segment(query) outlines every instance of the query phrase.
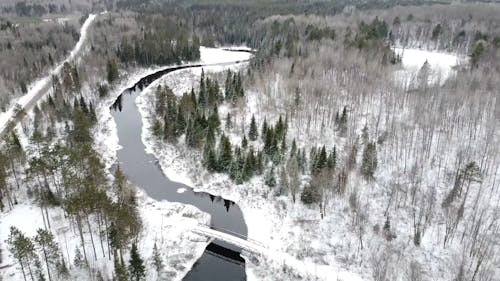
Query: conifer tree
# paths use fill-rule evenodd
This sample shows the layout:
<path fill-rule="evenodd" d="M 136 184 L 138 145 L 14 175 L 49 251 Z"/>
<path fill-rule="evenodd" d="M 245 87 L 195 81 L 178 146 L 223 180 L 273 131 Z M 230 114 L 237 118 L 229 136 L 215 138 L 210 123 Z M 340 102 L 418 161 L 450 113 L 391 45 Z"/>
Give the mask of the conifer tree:
<path fill-rule="evenodd" d="M 59 250 L 59 246 L 55 240 L 53 235 L 50 231 L 42 229 L 38 229 L 37 234 L 35 238 L 35 243 L 36 241 L 38 247 L 42 253 L 46 266 L 49 280 L 52 280 L 52 269 L 55 268 L 60 259 Z"/>
<path fill-rule="evenodd" d="M 378 163 L 377 162 L 377 157 L 376 146 L 375 142 L 369 142 L 365 147 L 364 152 L 363 150 L 363 155 L 361 167 L 361 172 L 364 177 L 365 175 L 365 178 L 369 179 L 373 178 L 374 173 L 377 168 Z"/>
<path fill-rule="evenodd" d="M 114 256 L 114 271 L 115 269 L 114 275 L 114 279 L 117 281 L 129 281 L 129 276 L 128 272 L 121 262 L 120 261 L 117 251 L 115 251 Z"/>
<path fill-rule="evenodd" d="M 225 126 L 226 130 L 230 130 L 232 127 L 232 118 L 230 113 L 228 112 L 226 116 L 225 122 Z"/>
<path fill-rule="evenodd" d="M 270 187 L 275 187 L 276 185 L 276 179 L 274 169 L 275 169 L 273 165 L 270 170 L 268 172 L 265 177 L 265 184 Z"/>
<path fill-rule="evenodd" d="M 34 280 L 34 275 L 32 267 L 38 258 L 35 252 L 35 247 L 33 243 L 27 236 L 14 226 L 11 226 L 10 231 L 9 237 L 7 243 L 10 251 L 21 267 L 24 279 L 27 280 L 26 275 L 26 270 L 28 274 L 29 273 L 31 280 Z"/>
<path fill-rule="evenodd" d="M 161 271 L 162 271 L 164 266 L 163 264 L 163 260 L 157 246 L 156 241 L 154 244 L 152 256 L 153 264 L 156 271 L 158 275 L 159 275 Z"/>
<path fill-rule="evenodd" d="M 254 141 L 257 140 L 258 136 L 258 131 L 257 126 L 254 115 L 252 115 L 251 121 L 250 125 L 249 136 L 250 141 Z"/>
<path fill-rule="evenodd" d="M 246 149 L 248 145 L 248 141 L 245 134 L 244 133 L 242 141 L 241 146 L 243 149 Z"/>
<path fill-rule="evenodd" d="M 131 280 L 136 281 L 144 280 L 146 275 L 145 272 L 146 268 L 145 270 L 144 262 L 139 253 L 137 247 L 136 243 L 132 243 L 132 247 L 130 255 L 129 265 L 129 269 Z"/>
<path fill-rule="evenodd" d="M 228 138 L 223 134 L 220 139 L 219 150 L 219 154 L 218 161 L 219 171 L 228 172 L 232 162 L 233 157 L 231 144 Z"/>

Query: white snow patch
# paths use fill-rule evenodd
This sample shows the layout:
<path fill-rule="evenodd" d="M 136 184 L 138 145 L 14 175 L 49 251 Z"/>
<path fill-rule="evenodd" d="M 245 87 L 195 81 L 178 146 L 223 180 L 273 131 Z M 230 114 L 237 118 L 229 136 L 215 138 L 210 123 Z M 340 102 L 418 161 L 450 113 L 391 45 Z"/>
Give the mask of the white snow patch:
<path fill-rule="evenodd" d="M 414 79 L 426 61 L 429 63 L 432 73 L 429 83 L 434 84 L 438 82 L 442 84 L 456 73 L 453 67 L 455 67 L 466 60 L 456 54 L 416 49 L 407 49 L 399 47 L 395 47 L 394 50 L 397 55 L 401 56 L 404 71 L 396 74 L 403 82 L 407 83 Z"/>

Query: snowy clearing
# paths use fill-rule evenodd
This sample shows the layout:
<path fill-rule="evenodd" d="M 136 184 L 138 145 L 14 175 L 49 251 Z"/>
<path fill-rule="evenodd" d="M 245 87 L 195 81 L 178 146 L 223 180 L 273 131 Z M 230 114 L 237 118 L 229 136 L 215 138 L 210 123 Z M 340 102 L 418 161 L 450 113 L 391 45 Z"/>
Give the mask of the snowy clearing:
<path fill-rule="evenodd" d="M 394 50 L 397 55 L 401 57 L 404 70 L 397 73 L 397 77 L 406 83 L 408 83 L 415 79 L 419 71 L 426 61 L 429 63 L 432 73 L 428 83 L 433 84 L 438 83 L 442 84 L 449 78 L 455 74 L 454 67 L 465 61 L 465 58 L 460 57 L 456 54 L 424 50 L 418 49 L 395 47 Z"/>

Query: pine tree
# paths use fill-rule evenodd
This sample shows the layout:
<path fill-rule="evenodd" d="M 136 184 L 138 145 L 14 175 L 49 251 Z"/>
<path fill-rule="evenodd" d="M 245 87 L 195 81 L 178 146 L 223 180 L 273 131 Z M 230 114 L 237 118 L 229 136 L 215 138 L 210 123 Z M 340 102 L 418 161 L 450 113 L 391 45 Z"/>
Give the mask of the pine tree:
<path fill-rule="evenodd" d="M 128 272 L 121 262 L 118 256 L 118 252 L 116 251 L 115 250 L 114 257 L 114 270 L 115 268 L 114 277 L 115 277 L 114 280 L 119 281 L 129 281 L 129 276 Z"/>
<path fill-rule="evenodd" d="M 254 115 L 252 115 L 251 121 L 250 125 L 249 136 L 250 141 L 254 141 L 257 140 L 258 136 L 258 131 L 257 126 Z"/>
<path fill-rule="evenodd" d="M 39 259 L 35 252 L 35 247 L 31 240 L 23 233 L 15 227 L 11 226 L 10 231 L 9 237 L 7 243 L 10 251 L 21 267 L 24 279 L 26 280 L 26 269 L 33 281 L 34 279 L 32 268 L 33 264 Z"/>
<path fill-rule="evenodd" d="M 268 172 L 265 177 L 265 184 L 270 187 L 275 187 L 276 185 L 276 179 L 274 170 L 274 166 L 272 166 L 270 170 Z"/>
<path fill-rule="evenodd" d="M 156 241 L 154 244 L 152 256 L 153 264 L 158 275 L 160 274 L 160 273 L 163 269 L 163 261 L 157 246 Z"/>
<path fill-rule="evenodd" d="M 262 127 L 261 135 L 263 139 L 264 139 L 267 134 L 268 128 L 267 119 L 265 118 L 263 122 Z"/>
<path fill-rule="evenodd" d="M 76 267 L 81 268 L 85 267 L 86 265 L 85 261 L 78 247 L 75 247 L 75 254 L 74 258 L 73 263 Z"/>
<path fill-rule="evenodd" d="M 376 146 L 375 142 L 369 142 L 365 147 L 364 152 L 363 150 L 363 155 L 361 167 L 361 172 L 364 177 L 365 175 L 365 178 L 369 179 L 373 178 L 374 173 L 377 168 L 377 157 Z"/>
<path fill-rule="evenodd" d="M 232 118 L 230 113 L 227 113 L 225 122 L 225 126 L 226 130 L 230 130 L 232 127 Z"/>
<path fill-rule="evenodd" d="M 38 229 L 37 234 L 35 238 L 35 242 L 37 243 L 38 247 L 42 253 L 42 257 L 44 258 L 47 270 L 49 280 L 52 280 L 52 268 L 55 268 L 60 258 L 59 251 L 59 247 L 57 243 L 54 238 L 53 234 L 49 231 L 42 229 Z"/>
<path fill-rule="evenodd" d="M 248 145 L 248 141 L 245 134 L 244 133 L 242 141 L 241 146 L 243 149 L 246 149 Z"/>
<path fill-rule="evenodd" d="M 232 162 L 233 157 L 231 144 L 228 138 L 223 134 L 220 139 L 219 150 L 219 155 L 218 159 L 219 171 L 228 172 Z"/>
<path fill-rule="evenodd" d="M 143 259 L 141 258 L 139 253 L 137 247 L 136 243 L 133 243 L 130 255 L 129 265 L 129 269 L 131 280 L 137 281 L 144 280 L 146 275 L 145 272 L 145 268 Z"/>
<path fill-rule="evenodd" d="M 113 59 L 108 59 L 107 64 L 107 79 L 110 84 L 119 78 L 118 67 L 115 60 Z"/>
<path fill-rule="evenodd" d="M 330 153 L 327 160 L 327 168 L 331 171 L 333 171 L 335 169 L 337 161 L 336 148 L 334 145 L 332 152 L 330 152 Z"/>

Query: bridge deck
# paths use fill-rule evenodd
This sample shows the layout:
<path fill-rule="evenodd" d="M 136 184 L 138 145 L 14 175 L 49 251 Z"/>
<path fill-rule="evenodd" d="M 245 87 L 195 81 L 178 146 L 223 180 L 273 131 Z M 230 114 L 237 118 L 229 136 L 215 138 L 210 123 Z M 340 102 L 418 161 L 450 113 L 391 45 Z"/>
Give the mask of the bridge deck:
<path fill-rule="evenodd" d="M 208 227 L 203 225 L 197 225 L 191 230 L 194 232 L 206 236 L 224 241 L 235 246 L 240 247 L 248 251 L 260 254 L 264 253 L 267 250 L 264 246 L 252 241 L 241 238 L 234 235 L 222 232 Z"/>
<path fill-rule="evenodd" d="M 299 260 L 290 254 L 276 251 L 268 248 L 258 242 L 244 238 L 237 237 L 238 234 L 229 234 L 209 227 L 205 225 L 198 225 L 192 228 L 192 232 L 212 238 L 221 240 L 233 245 L 254 253 L 264 256 L 270 261 L 277 262 L 282 265 L 286 265 L 296 270 L 305 276 L 314 276 L 323 280 L 350 281 L 363 281 L 362 277 L 354 273 L 342 269 L 336 266 L 326 265 L 320 265 L 310 261 Z"/>

